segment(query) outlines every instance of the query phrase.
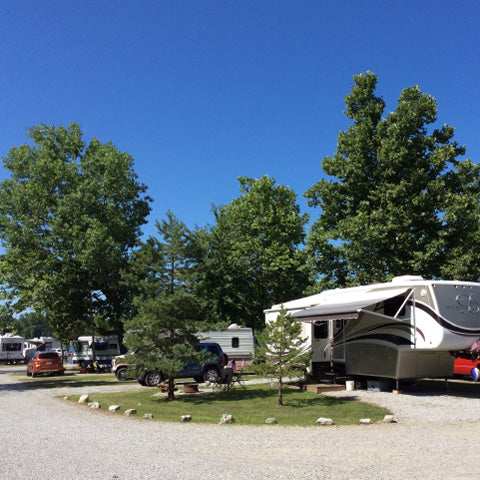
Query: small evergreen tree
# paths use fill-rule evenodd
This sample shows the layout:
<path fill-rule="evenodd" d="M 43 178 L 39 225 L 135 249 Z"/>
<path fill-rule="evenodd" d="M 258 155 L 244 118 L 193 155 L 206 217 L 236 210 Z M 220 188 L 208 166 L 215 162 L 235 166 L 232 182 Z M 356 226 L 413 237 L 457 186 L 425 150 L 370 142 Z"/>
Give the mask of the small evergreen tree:
<path fill-rule="evenodd" d="M 174 400 L 174 380 L 186 362 L 201 362 L 203 353 L 195 352 L 195 346 L 198 340 L 195 334 L 198 330 L 197 321 L 201 313 L 200 301 L 191 291 L 190 233 L 183 222 L 179 221 L 171 212 L 167 212 L 167 219 L 156 223 L 161 239 L 151 238 L 136 253 L 132 262 L 132 267 L 124 277 L 127 283 L 136 285 L 136 293 L 135 306 L 137 310 L 136 314 L 126 325 L 125 344 L 133 350 L 138 350 L 136 357 L 137 368 L 161 372 L 168 380 L 168 400 Z"/>
<path fill-rule="evenodd" d="M 305 351 L 304 345 L 305 339 L 301 339 L 301 324 L 289 315 L 283 307 L 282 308 L 275 322 L 269 322 L 262 333 L 257 337 L 260 344 L 256 351 L 254 359 L 255 370 L 259 373 L 277 378 L 278 382 L 278 404 L 283 406 L 283 378 L 288 377 L 304 375 L 311 356 L 311 351 Z"/>

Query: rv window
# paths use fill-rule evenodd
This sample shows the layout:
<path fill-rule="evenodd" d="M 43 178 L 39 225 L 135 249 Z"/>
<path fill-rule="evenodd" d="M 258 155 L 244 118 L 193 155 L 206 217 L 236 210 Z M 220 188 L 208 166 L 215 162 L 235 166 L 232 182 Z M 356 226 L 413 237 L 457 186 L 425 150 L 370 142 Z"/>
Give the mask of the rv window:
<path fill-rule="evenodd" d="M 322 322 L 318 322 L 314 323 L 314 338 L 317 339 L 323 339 L 328 338 L 328 322 L 326 321 L 320 321 Z"/>
<path fill-rule="evenodd" d="M 21 344 L 19 343 L 3 343 L 2 348 L 3 351 L 20 351 L 21 349 Z"/>
<path fill-rule="evenodd" d="M 239 348 L 239 337 L 232 337 L 231 344 L 232 348 Z"/>

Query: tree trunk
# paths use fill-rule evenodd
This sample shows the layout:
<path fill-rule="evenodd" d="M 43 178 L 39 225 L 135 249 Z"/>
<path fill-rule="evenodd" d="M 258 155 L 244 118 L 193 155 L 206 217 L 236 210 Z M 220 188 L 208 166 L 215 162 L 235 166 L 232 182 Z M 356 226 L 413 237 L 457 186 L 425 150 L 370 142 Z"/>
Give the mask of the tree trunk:
<path fill-rule="evenodd" d="M 175 382 L 173 378 L 169 378 L 168 381 L 168 400 L 171 401 L 175 400 L 175 392 L 174 394 L 175 388 Z"/>
<path fill-rule="evenodd" d="M 278 379 L 278 404 L 281 406 L 283 406 L 283 400 L 282 389 L 283 385 L 282 383 L 282 379 L 281 375 Z"/>

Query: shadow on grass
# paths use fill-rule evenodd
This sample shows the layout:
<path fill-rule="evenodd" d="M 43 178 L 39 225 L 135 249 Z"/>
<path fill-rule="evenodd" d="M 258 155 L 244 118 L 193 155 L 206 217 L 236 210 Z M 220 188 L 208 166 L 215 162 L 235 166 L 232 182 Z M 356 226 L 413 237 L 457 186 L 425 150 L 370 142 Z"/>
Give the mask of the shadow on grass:
<path fill-rule="evenodd" d="M 220 392 L 216 393 L 200 395 L 176 395 L 176 401 L 180 402 L 186 405 L 201 405 L 218 401 L 228 403 L 233 403 L 251 400 L 265 400 L 278 398 L 278 390 L 274 388 L 260 387 L 250 387 L 246 389 L 238 389 L 224 393 Z M 321 404 L 323 406 L 330 406 L 341 405 L 349 402 L 355 400 L 354 398 L 337 398 L 314 394 L 306 392 L 285 389 L 282 394 L 284 406 L 299 408 L 307 408 Z M 159 403 L 167 400 L 163 397 L 159 397 L 154 400 Z"/>

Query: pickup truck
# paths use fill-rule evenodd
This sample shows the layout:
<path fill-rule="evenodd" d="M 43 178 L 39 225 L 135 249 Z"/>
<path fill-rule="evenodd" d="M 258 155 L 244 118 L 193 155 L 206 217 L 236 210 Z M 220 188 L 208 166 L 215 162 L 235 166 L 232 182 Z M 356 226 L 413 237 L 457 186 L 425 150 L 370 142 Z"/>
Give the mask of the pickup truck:
<path fill-rule="evenodd" d="M 228 358 L 218 343 L 202 343 L 197 344 L 196 348 L 201 351 L 202 349 L 211 355 L 211 360 L 199 365 L 189 363 L 180 371 L 176 378 L 188 378 L 192 377 L 196 382 L 211 381 L 215 381 L 221 377 L 221 372 L 228 362 Z M 112 362 L 112 370 L 119 381 L 124 381 L 128 379 L 128 369 L 131 365 L 125 362 L 125 356 L 121 355 L 114 358 Z M 137 379 L 140 384 L 152 387 L 156 386 L 166 378 L 161 372 L 151 371 L 147 371 L 141 372 Z"/>

